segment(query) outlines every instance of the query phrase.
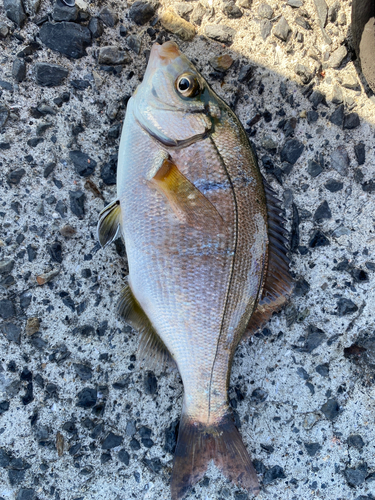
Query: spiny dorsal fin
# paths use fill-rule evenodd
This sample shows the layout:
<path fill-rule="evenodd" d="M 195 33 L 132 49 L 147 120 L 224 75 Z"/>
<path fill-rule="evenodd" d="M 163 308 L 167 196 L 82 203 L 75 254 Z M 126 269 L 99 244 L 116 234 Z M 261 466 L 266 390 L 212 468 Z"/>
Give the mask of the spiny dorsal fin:
<path fill-rule="evenodd" d="M 247 329 L 245 333 L 245 337 L 251 336 L 267 322 L 274 312 L 279 311 L 289 298 L 293 288 L 293 280 L 289 271 L 289 261 L 286 244 L 288 240 L 288 231 L 284 228 L 285 218 L 285 213 L 275 193 L 268 183 L 263 179 L 267 203 L 269 244 L 268 251 L 268 263 L 262 291 L 258 305 L 251 318 Z"/>
<path fill-rule="evenodd" d="M 164 366 L 167 364 L 171 367 L 176 366 L 169 352 L 161 338 L 157 333 L 149 319 L 134 295 L 128 282 L 127 282 L 121 293 L 117 308 L 120 315 L 122 316 L 126 323 L 139 332 L 138 361 L 145 364 L 149 369 L 155 369 L 159 366 Z"/>
<path fill-rule="evenodd" d="M 97 237 L 100 245 L 104 248 L 117 238 L 120 229 L 121 219 L 121 211 L 120 204 L 119 200 L 115 200 L 102 210 L 99 215 L 99 220 L 97 228 Z"/>
<path fill-rule="evenodd" d="M 180 221 L 196 228 L 216 231 L 223 227 L 223 219 L 217 210 L 212 204 L 179 170 L 172 160 L 166 158 L 159 169 L 150 182 L 160 193 L 164 195 L 173 211 Z"/>

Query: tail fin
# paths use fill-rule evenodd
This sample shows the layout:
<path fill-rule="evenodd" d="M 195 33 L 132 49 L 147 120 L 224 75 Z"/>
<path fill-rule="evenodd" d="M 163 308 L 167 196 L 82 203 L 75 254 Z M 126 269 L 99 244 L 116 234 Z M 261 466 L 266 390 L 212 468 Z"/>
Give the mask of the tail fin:
<path fill-rule="evenodd" d="M 174 460 L 171 484 L 171 492 L 172 500 L 182 500 L 190 488 L 204 476 L 211 458 L 215 464 L 230 481 L 256 495 L 259 493 L 259 485 L 256 472 L 253 466 L 240 434 L 234 423 L 233 416 L 229 413 L 216 424 L 207 425 L 193 421 L 183 415 L 180 423 L 178 439 Z"/>

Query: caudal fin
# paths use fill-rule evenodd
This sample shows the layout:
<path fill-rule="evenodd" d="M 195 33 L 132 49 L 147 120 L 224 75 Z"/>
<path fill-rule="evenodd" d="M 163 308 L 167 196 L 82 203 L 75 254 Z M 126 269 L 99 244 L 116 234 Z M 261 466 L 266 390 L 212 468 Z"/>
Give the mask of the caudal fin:
<path fill-rule="evenodd" d="M 204 476 L 211 458 L 215 464 L 230 481 L 256 495 L 259 493 L 259 485 L 256 472 L 253 466 L 240 434 L 234 423 L 232 415 L 228 414 L 215 425 L 211 424 L 207 426 L 201 423 L 194 422 L 183 415 L 180 423 L 178 439 L 174 460 L 171 484 L 171 492 L 172 500 L 182 500 L 190 488 Z"/>

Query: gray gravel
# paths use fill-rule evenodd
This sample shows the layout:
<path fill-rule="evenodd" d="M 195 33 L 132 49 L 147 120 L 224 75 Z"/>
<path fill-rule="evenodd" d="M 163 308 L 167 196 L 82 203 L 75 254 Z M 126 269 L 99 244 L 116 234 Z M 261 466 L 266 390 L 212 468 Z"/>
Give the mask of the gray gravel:
<path fill-rule="evenodd" d="M 332 500 L 375 499 L 374 408 L 375 335 L 373 330 L 374 292 L 375 100 L 362 77 L 354 57 L 350 27 L 350 1 L 296 0 L 222 2 L 208 0 L 176 2 L 89 4 L 82 0 L 71 11 L 60 2 L 8 0 L 0 8 L 0 350 L 0 499 L 89 500 L 170 499 L 169 482 L 183 389 L 178 374 L 153 372 L 137 365 L 137 335 L 116 317 L 115 306 L 128 267 L 121 239 L 103 252 L 95 239 L 99 211 L 114 198 L 117 149 L 127 101 L 141 80 L 152 43 L 175 39 L 213 87 L 236 111 L 257 151 L 262 172 L 284 202 L 291 231 L 291 269 L 297 281 L 295 293 L 286 309 L 274 317 L 264 330 L 238 348 L 231 379 L 230 400 L 263 486 L 258 498 L 287 500 L 316 497 Z M 187 498 L 208 500 L 249 498 L 210 467 L 205 478 Z M 185 42 L 163 28 L 157 18 L 173 5 L 185 24 L 173 17 L 173 30 L 182 33 L 197 31 L 192 41 Z M 227 53 L 234 61 L 227 70 L 209 63 Z"/>

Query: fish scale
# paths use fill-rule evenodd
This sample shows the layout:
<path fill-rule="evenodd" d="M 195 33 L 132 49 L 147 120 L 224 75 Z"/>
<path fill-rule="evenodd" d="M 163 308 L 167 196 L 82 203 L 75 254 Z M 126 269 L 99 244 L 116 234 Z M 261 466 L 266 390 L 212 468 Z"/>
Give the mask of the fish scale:
<path fill-rule="evenodd" d="M 235 424 L 228 401 L 228 390 L 231 367 L 236 348 L 241 339 L 258 328 L 284 304 L 293 284 L 289 274 L 281 209 L 271 189 L 264 183 L 254 154 L 240 123 L 228 106 L 213 91 L 172 41 L 162 45 L 154 44 L 143 81 L 128 103 L 119 153 L 117 181 L 118 199 L 102 211 L 98 226 L 99 241 L 104 246 L 113 241 L 120 226 L 126 245 L 129 268 L 129 277 L 120 297 L 119 310 L 126 321 L 140 332 L 140 357 L 148 364 L 170 360 L 177 366 L 184 385 L 184 399 L 171 483 L 172 500 L 180 500 L 193 485 L 202 478 L 211 459 L 229 480 L 255 494 L 260 490 L 256 473 Z"/>

